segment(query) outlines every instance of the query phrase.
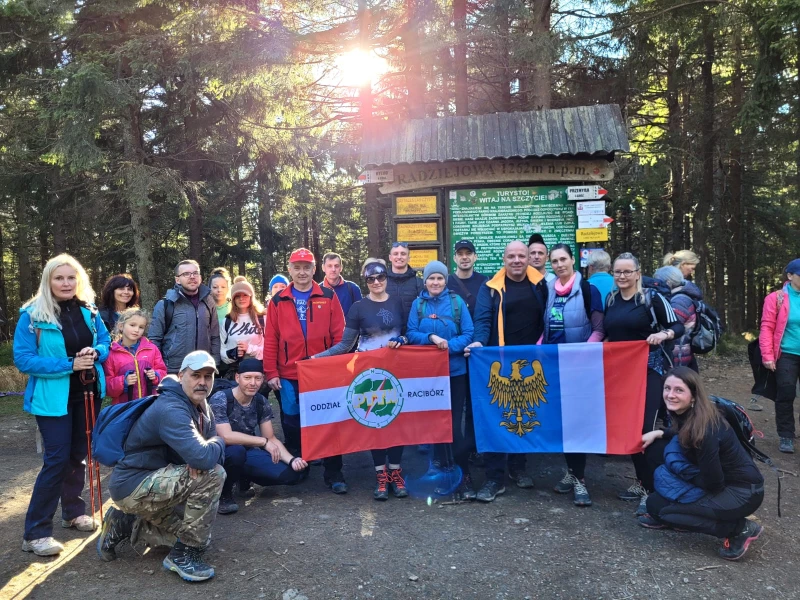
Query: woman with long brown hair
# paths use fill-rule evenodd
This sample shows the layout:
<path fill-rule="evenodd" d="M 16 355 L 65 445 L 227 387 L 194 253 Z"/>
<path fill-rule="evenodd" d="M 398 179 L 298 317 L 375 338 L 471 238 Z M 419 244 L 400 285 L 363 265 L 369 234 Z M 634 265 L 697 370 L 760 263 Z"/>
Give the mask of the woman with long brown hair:
<path fill-rule="evenodd" d="M 698 374 L 684 365 L 669 371 L 664 381 L 663 396 L 672 424 L 671 429 L 662 429 L 642 434 L 643 447 L 647 448 L 657 440 L 668 440 L 663 450 L 664 464 L 655 471 L 655 490 L 646 498 L 647 514 L 638 518 L 641 526 L 652 529 L 673 528 L 711 535 L 724 540 L 718 552 L 726 560 L 737 560 L 743 556 L 751 543 L 761 535 L 763 527 L 747 517 L 758 509 L 764 498 L 764 479 L 736 434 L 708 397 Z"/>

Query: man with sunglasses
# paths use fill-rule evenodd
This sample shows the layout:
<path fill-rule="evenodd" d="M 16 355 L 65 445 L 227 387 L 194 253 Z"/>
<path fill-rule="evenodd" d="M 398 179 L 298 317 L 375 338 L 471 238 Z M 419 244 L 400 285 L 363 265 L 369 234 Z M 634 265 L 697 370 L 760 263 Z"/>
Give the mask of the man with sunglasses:
<path fill-rule="evenodd" d="M 408 242 L 393 242 L 389 255 L 390 268 L 389 270 L 386 291 L 390 296 L 399 298 L 403 305 L 404 324 L 406 322 L 412 304 L 424 287 L 423 281 L 418 275 L 417 271 L 408 265 L 409 257 Z"/>
<path fill-rule="evenodd" d="M 183 359 L 191 352 L 198 350 L 206 351 L 219 362 L 220 346 L 219 321 L 217 317 L 216 305 L 209 287 L 202 283 L 199 263 L 193 260 L 183 260 L 174 268 L 175 284 L 155 306 L 152 319 L 147 336 L 160 350 L 169 374 L 176 374 L 180 369 Z"/>

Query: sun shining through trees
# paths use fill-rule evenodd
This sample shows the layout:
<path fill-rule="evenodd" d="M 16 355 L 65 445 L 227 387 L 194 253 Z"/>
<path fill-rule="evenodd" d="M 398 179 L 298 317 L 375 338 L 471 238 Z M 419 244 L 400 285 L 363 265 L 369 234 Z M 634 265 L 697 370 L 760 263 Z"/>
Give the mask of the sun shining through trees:
<path fill-rule="evenodd" d="M 375 53 L 358 49 L 354 49 L 337 57 L 335 61 L 338 79 L 337 84 L 342 86 L 353 87 L 363 87 L 375 82 L 388 68 L 387 61 Z"/>

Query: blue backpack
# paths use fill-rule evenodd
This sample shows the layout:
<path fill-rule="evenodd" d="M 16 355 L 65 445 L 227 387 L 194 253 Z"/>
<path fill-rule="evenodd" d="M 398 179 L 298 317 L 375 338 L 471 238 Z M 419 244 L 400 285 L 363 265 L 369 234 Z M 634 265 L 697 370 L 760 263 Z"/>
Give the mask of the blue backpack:
<path fill-rule="evenodd" d="M 108 406 L 101 411 L 96 421 L 92 435 L 92 457 L 104 466 L 112 467 L 125 456 L 124 447 L 129 433 L 133 425 L 148 407 L 150 407 L 158 396 L 152 395 L 128 402 Z"/>

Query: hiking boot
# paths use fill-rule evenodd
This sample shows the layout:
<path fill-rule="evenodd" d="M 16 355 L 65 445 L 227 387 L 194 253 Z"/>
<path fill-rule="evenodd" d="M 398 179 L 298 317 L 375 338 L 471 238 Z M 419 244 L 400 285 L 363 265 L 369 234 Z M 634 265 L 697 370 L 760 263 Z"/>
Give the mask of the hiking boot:
<path fill-rule="evenodd" d="M 334 494 L 345 494 L 348 490 L 347 485 L 341 472 L 335 472 L 324 476 L 324 481 L 326 486 L 331 489 Z"/>
<path fill-rule="evenodd" d="M 532 478 L 526 472 L 521 472 L 509 471 L 509 475 L 510 479 L 516 483 L 517 487 L 524 489 L 529 489 L 534 487 L 534 482 Z"/>
<path fill-rule="evenodd" d="M 779 448 L 780 452 L 785 453 L 790 453 L 788 454 L 794 453 L 794 447 L 793 438 L 788 438 L 780 437 L 780 444 Z"/>
<path fill-rule="evenodd" d="M 655 518 L 650 515 L 651 514 L 646 513 L 646 514 L 639 516 L 638 519 L 640 526 L 650 529 L 665 529 L 669 527 L 669 526 Z"/>
<path fill-rule="evenodd" d="M 506 489 L 501 483 L 495 481 L 489 480 L 484 483 L 482 488 L 477 492 L 476 499 L 482 502 L 493 502 L 497 496 L 505 493 Z"/>
<path fill-rule="evenodd" d="M 641 516 L 648 514 L 646 503 L 647 499 L 647 493 L 643 496 L 642 496 L 635 512 L 636 517 Z"/>
<path fill-rule="evenodd" d="M 566 470 L 564 477 L 554 486 L 554 491 L 560 494 L 564 494 L 568 493 L 573 490 L 575 484 L 578 480 L 573 474 Z"/>
<path fill-rule="evenodd" d="M 477 467 L 484 467 L 485 463 L 484 454 L 476 452 L 472 452 L 469 456 L 469 462 Z"/>
<path fill-rule="evenodd" d="M 64 546 L 57 541 L 52 537 L 46 537 L 33 540 L 23 540 L 22 546 L 22 550 L 26 552 L 32 552 L 38 556 L 51 556 L 59 554 L 64 550 Z"/>
<path fill-rule="evenodd" d="M 389 486 L 395 498 L 404 498 L 408 496 L 408 491 L 401 473 L 402 469 L 398 468 L 396 469 L 390 469 L 388 476 Z"/>
<path fill-rule="evenodd" d="M 389 479 L 386 470 L 376 470 L 376 486 L 373 493 L 374 500 L 384 501 L 388 500 L 389 495 L 388 490 L 388 485 Z"/>
<path fill-rule="evenodd" d="M 74 528 L 79 531 L 88 532 L 96 530 L 98 526 L 98 522 L 93 517 L 86 515 L 79 515 L 79 516 L 69 520 L 62 519 L 62 523 L 61 524 L 63 528 Z"/>
<path fill-rule="evenodd" d="M 759 404 L 758 403 L 756 398 L 752 397 L 749 402 L 749 404 L 747 410 L 756 412 L 763 411 L 763 407 Z"/>
<path fill-rule="evenodd" d="M 584 480 L 580 480 L 576 478 L 573 488 L 573 505 L 580 507 L 589 507 L 592 505 L 592 501 Z"/>
<path fill-rule="evenodd" d="M 469 473 L 463 474 L 462 480 L 454 494 L 456 500 L 461 501 L 471 501 L 476 499 L 477 494 L 473 486 L 473 482 Z"/>
<path fill-rule="evenodd" d="M 255 497 L 256 492 L 249 481 L 239 481 L 236 487 L 236 494 L 239 498 L 246 499 L 250 499 Z"/>
<path fill-rule="evenodd" d="M 639 481 L 637 481 L 632 485 L 625 491 L 618 494 L 618 499 L 626 501 L 640 501 L 643 496 L 647 497 L 647 491 L 643 487 Z"/>
<path fill-rule="evenodd" d="M 164 560 L 162 564 L 165 569 L 176 572 L 184 581 L 195 582 L 204 581 L 214 577 L 215 573 L 214 568 L 203 561 L 202 558 L 204 550 L 199 548 L 187 546 L 178 540 Z"/>
<path fill-rule="evenodd" d="M 221 496 L 219 501 L 217 513 L 223 515 L 228 514 L 232 514 L 238 512 L 239 508 L 237 504 L 234 499 L 231 491 Z"/>
<path fill-rule="evenodd" d="M 725 539 L 722 546 L 719 550 L 719 554 L 723 559 L 730 560 L 738 560 L 745 554 L 749 547 L 749 545 L 759 537 L 763 531 L 763 527 L 754 521 L 746 519 L 746 523 L 742 531 L 732 537 Z"/>
<path fill-rule="evenodd" d="M 96 547 L 97 554 L 103 561 L 110 562 L 117 558 L 115 548 L 124 541 L 130 539 L 132 532 L 135 519 L 135 515 L 129 515 L 114 507 L 110 507 L 105 515 L 102 528 L 97 540 Z"/>

